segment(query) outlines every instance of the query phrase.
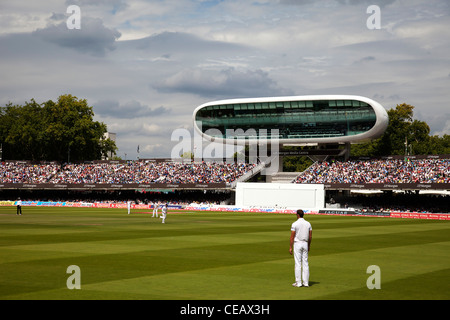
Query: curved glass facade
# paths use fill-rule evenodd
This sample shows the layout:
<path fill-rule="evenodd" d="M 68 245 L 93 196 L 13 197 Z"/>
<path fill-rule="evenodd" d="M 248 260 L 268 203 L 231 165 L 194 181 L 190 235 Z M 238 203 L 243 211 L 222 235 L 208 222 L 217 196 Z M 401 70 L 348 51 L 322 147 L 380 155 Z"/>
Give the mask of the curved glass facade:
<path fill-rule="evenodd" d="M 195 125 L 209 136 L 216 138 L 233 139 L 244 139 L 273 138 L 293 140 L 302 139 L 328 138 L 353 136 L 367 132 L 375 125 L 377 118 L 374 108 L 367 103 L 356 99 L 335 99 L 325 100 L 303 100 L 235 103 L 209 104 L 198 109 L 194 116 Z M 229 132 L 233 132 L 234 136 L 230 136 Z"/>

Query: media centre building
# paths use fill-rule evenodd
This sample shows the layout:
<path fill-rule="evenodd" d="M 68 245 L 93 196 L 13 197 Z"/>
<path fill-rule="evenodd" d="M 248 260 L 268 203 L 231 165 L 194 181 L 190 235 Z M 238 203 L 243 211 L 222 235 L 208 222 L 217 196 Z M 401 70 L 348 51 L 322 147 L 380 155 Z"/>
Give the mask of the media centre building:
<path fill-rule="evenodd" d="M 206 140 L 222 143 L 240 144 L 245 145 L 277 139 L 280 145 L 348 144 L 371 140 L 380 137 L 386 129 L 388 124 L 388 115 L 383 106 L 374 100 L 365 97 L 349 95 L 316 95 L 312 96 L 298 96 L 234 99 L 215 101 L 206 103 L 196 108 L 193 115 L 194 128 Z"/>

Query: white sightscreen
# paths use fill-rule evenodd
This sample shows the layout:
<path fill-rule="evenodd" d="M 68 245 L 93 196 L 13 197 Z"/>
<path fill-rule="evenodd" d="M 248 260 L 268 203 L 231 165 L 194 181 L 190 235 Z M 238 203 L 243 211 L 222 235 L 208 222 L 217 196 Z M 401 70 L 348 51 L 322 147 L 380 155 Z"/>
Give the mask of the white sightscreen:
<path fill-rule="evenodd" d="M 289 184 L 257 183 L 238 183 L 236 190 L 236 205 L 242 207 L 269 207 L 304 208 L 324 208 L 324 190 L 323 185 L 308 184 L 308 185 Z"/>

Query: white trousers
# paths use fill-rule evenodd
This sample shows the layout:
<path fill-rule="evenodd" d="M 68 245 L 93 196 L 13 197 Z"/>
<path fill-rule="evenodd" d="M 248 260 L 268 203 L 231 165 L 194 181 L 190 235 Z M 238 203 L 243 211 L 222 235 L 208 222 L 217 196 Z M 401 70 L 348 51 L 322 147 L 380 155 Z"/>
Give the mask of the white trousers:
<path fill-rule="evenodd" d="M 308 252 L 308 243 L 304 241 L 295 242 L 293 247 L 295 264 L 295 279 L 297 284 L 302 284 L 305 286 L 309 286 L 309 275 Z"/>
<path fill-rule="evenodd" d="M 155 217 L 155 213 L 157 218 L 158 216 L 158 209 L 156 208 L 153 209 L 153 213 L 152 217 Z"/>

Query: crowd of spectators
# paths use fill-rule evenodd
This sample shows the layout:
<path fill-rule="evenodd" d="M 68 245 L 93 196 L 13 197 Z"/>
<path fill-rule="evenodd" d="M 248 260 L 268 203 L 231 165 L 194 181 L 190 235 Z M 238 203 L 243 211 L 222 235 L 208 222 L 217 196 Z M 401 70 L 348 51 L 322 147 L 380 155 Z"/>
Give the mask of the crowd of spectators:
<path fill-rule="evenodd" d="M 171 162 L 146 162 L 130 161 L 126 163 L 115 163 L 67 164 L 62 166 L 57 164 L 42 164 L 38 165 L 8 162 L 0 164 L 0 183 L 48 183 L 53 184 L 62 183 L 75 184 L 88 183 L 111 184 L 146 183 L 231 183 L 248 171 L 254 168 L 255 164 L 242 163 L 191 162 L 187 163 Z"/>
<path fill-rule="evenodd" d="M 253 169 L 256 165 L 248 163 L 187 162 L 156 162 L 130 161 L 125 163 L 99 163 L 77 164 L 35 164 L 6 162 L 0 164 L 0 183 L 48 183 L 52 184 L 63 183 L 74 184 L 93 183 L 108 184 L 147 183 L 231 183 L 247 172 Z M 295 183 L 358 183 L 362 184 L 373 183 L 450 183 L 450 159 L 424 159 L 420 160 L 371 160 L 316 162 L 296 178 Z"/>
<path fill-rule="evenodd" d="M 0 183 L 58 184 L 62 183 L 73 184 L 119 184 L 172 183 L 176 184 L 189 183 L 231 183 L 252 169 L 257 165 L 246 163 L 192 162 L 179 163 L 175 162 L 129 161 L 118 163 L 105 162 L 78 164 L 34 164 L 15 162 L 0 163 Z M 364 160 L 316 162 L 295 179 L 295 183 L 348 183 L 357 184 L 380 183 L 450 183 L 450 159 L 393 159 L 389 160 Z M 107 202 L 123 202 L 132 199 L 137 202 L 146 203 L 157 201 L 183 205 L 187 205 L 193 202 L 215 204 L 233 204 L 232 191 L 206 190 L 179 190 L 163 192 L 142 192 L 137 190 L 97 191 L 49 190 L 25 190 L 1 190 L 0 198 L 5 200 L 20 197 L 24 199 L 36 199 Z M 450 196 L 424 195 L 412 191 L 401 193 L 385 192 L 375 195 L 360 195 L 340 194 L 336 191 L 332 199 L 346 207 L 354 207 L 364 211 L 375 211 L 450 212 L 448 204 Z"/>
<path fill-rule="evenodd" d="M 0 163 L 0 183 L 48 183 L 49 178 L 53 176 L 57 172 L 60 167 L 59 165 L 50 164 L 40 165 L 33 165 L 18 163 L 10 162 Z"/>
<path fill-rule="evenodd" d="M 450 183 L 450 159 L 433 159 L 411 160 L 368 160 L 348 161 L 316 162 L 296 178 L 295 183 L 355 183 L 359 184 L 376 183 Z"/>

